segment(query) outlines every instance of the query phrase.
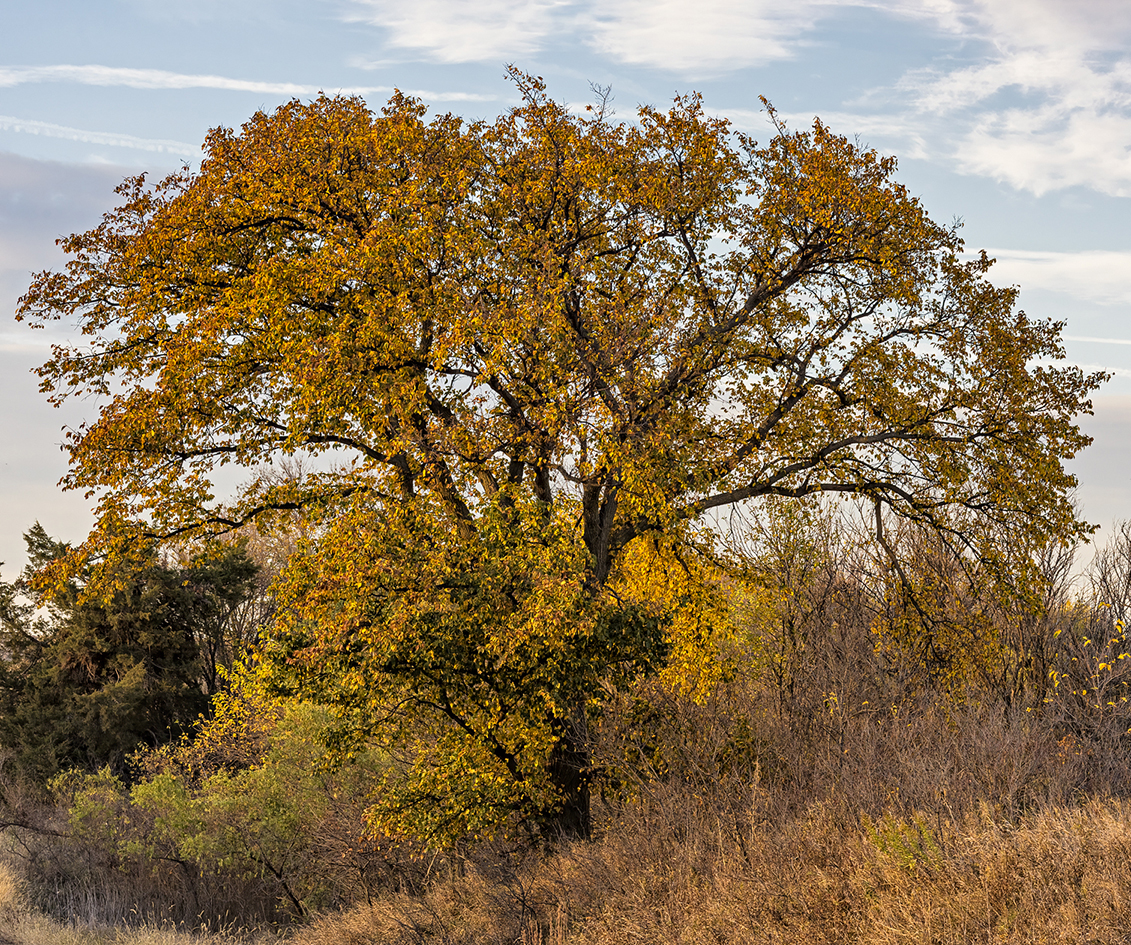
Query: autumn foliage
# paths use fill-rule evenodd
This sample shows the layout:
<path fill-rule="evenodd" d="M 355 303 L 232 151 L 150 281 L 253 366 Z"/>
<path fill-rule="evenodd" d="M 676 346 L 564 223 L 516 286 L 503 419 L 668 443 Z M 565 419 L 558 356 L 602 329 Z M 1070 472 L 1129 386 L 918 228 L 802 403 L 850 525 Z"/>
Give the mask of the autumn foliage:
<path fill-rule="evenodd" d="M 369 816 L 378 829 L 438 844 L 525 831 L 535 836 L 589 832 L 594 765 L 590 745 L 610 695 L 654 676 L 703 701 L 751 648 L 750 614 L 775 613 L 775 590 L 710 521 L 764 504 L 848 499 L 864 512 L 894 592 L 919 601 L 932 576 L 899 563 L 903 527 L 995 584 L 1010 567 L 1029 575 L 1033 549 L 1087 535 L 1067 497 L 1075 481 L 1062 465 L 1089 441 L 1074 424 L 1102 377 L 1061 363 L 1060 327 L 1015 310 L 1016 290 L 991 285 L 986 255 L 966 256 L 956 230 L 937 225 L 895 177 L 895 161 L 834 134 L 821 123 L 792 132 L 775 115 L 768 144 L 737 134 L 690 95 L 624 123 L 597 108 L 580 115 L 548 97 L 540 80 L 514 73 L 524 103 L 492 122 L 467 123 L 398 94 L 376 115 L 358 99 L 321 97 L 209 133 L 202 163 L 151 185 L 139 176 L 121 185 L 122 205 L 93 230 L 64 239 L 66 271 L 39 274 L 20 303 L 23 320 L 75 319 L 83 340 L 58 347 L 39 373 L 52 400 L 99 394 L 101 413 L 70 436 L 67 486 L 97 496 L 99 523 L 89 539 L 43 578 L 60 586 L 80 568 L 91 568 L 91 593 L 107 592 L 137 548 L 172 540 L 204 546 L 237 530 L 302 519 L 305 535 L 274 586 L 277 617 L 258 651 L 258 669 L 271 692 L 333 709 L 326 745 L 340 762 L 370 748 L 389 753 Z M 911 607 L 883 617 L 885 647 L 917 646 L 928 634 L 945 653 L 965 651 L 984 625 L 935 624 Z M 216 496 L 215 473 L 228 464 L 259 471 L 297 454 L 310 460 L 299 475 L 253 474 L 233 496 Z M 777 664 L 783 674 L 809 641 L 792 637 Z"/>

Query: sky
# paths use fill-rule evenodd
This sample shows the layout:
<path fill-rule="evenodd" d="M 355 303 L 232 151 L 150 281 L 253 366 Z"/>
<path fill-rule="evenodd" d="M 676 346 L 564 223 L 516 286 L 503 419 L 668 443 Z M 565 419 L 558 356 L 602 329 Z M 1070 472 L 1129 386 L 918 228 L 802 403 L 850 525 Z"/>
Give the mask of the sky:
<path fill-rule="evenodd" d="M 594 100 L 593 86 L 610 86 L 615 114 L 630 121 L 641 104 L 664 106 L 677 94 L 699 90 L 708 111 L 765 141 L 771 130 L 758 96 L 766 96 L 792 127 L 805 127 L 818 115 L 831 129 L 900 159 L 897 176 L 940 223 L 961 219 L 967 247 L 995 255 L 994 282 L 1021 286 L 1020 305 L 1032 316 L 1063 321 L 1068 361 L 1114 374 L 1080 424 L 1096 441 L 1069 467 L 1078 475 L 1081 513 L 1105 532 L 1131 512 L 1131 5 L 1120 0 L 430 0 L 0 0 L 0 559 L 7 580 L 24 564 L 22 533 L 37 520 L 55 537 L 80 541 L 91 524 L 91 501 L 55 486 L 66 469 L 61 429 L 92 417 L 93 403 L 48 407 L 31 372 L 68 328 L 32 332 L 11 317 L 32 273 L 64 262 L 54 240 L 91 227 L 115 204 L 115 184 L 143 170 L 153 178 L 199 160 L 205 132 L 218 125 L 237 127 L 255 112 L 319 93 L 360 94 L 377 109 L 395 88 L 419 97 L 435 112 L 489 119 L 518 102 L 504 74 L 508 63 L 545 78 L 551 96 L 579 106 Z"/>

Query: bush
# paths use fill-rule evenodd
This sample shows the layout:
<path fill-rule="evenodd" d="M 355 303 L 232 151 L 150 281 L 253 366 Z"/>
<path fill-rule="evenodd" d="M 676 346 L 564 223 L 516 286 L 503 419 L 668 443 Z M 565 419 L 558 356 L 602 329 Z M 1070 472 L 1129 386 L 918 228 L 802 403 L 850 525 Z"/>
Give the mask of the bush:
<path fill-rule="evenodd" d="M 80 898 L 91 905 L 81 910 L 98 923 L 168 922 L 202 926 L 286 924 L 315 910 L 333 909 L 372 895 L 394 876 L 411 875 L 413 851 L 380 839 L 365 839 L 364 803 L 379 774 L 379 759 L 365 755 L 335 772 L 321 770 L 322 741 L 329 721 L 325 710 L 300 704 L 279 707 L 239 686 L 217 702 L 215 718 L 200 723 L 195 739 L 140 752 L 132 760 L 132 784 L 105 767 L 96 773 L 69 771 L 55 778 L 50 785 L 60 813 L 49 830 L 43 817 L 25 864 L 39 906 L 54 915 L 76 914 Z"/>

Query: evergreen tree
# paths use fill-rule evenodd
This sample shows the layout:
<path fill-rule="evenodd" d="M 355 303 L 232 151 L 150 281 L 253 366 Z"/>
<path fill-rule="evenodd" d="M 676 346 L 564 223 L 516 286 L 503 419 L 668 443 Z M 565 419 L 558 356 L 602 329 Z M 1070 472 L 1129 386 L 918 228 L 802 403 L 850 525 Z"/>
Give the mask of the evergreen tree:
<path fill-rule="evenodd" d="M 225 653 L 223 628 L 229 615 L 248 594 L 256 571 L 240 546 L 229 547 L 218 557 L 182 565 L 164 563 L 151 554 L 141 567 L 120 577 L 113 593 L 103 597 L 85 597 L 81 580 L 75 580 L 48 599 L 36 595 L 34 573 L 67 551 L 66 544 L 52 540 L 38 523 L 26 535 L 30 562 L 22 578 L 13 584 L 0 583 L 0 746 L 12 752 L 18 769 L 41 779 L 69 767 L 122 769 L 126 756 L 139 745 L 156 745 L 180 736 L 208 706 L 208 698 L 218 685 L 217 660 Z M 36 615 L 36 605 L 42 605 L 46 615 Z"/>

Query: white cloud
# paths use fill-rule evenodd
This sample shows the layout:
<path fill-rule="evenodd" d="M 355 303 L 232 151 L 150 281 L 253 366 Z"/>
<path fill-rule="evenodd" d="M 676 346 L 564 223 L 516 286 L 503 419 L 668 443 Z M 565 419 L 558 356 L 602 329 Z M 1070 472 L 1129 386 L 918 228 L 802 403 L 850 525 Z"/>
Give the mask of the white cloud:
<path fill-rule="evenodd" d="M 729 70 L 796 55 L 806 32 L 846 8 L 868 9 L 904 19 L 917 20 L 945 32 L 984 39 L 1005 48 L 1119 49 L 1122 36 L 1131 32 L 1131 5 L 1124 0 L 742 0 L 481 0 L 473 5 L 464 0 L 350 0 L 349 20 L 366 22 L 385 29 L 391 46 L 425 51 L 433 59 L 448 62 L 493 61 L 537 52 L 552 38 L 562 35 L 580 36 L 602 52 L 626 62 L 694 74 Z"/>
<path fill-rule="evenodd" d="M 937 139 L 951 151 L 960 171 L 994 178 L 1038 195 L 1064 187 L 1087 186 L 1112 195 L 1131 196 L 1131 60 L 1126 51 L 1131 32 L 1131 4 L 1123 0 L 967 0 L 957 30 L 986 44 L 986 54 L 982 62 L 949 70 L 923 70 L 908 74 L 899 86 L 924 121 L 934 125 Z"/>
<path fill-rule="evenodd" d="M 792 57 L 800 37 L 834 4 L 817 0 L 748 0 L 739 4 L 729 0 L 607 0 L 591 6 L 583 17 L 593 45 L 599 51 L 625 62 L 662 68 L 693 75 L 710 74 Z"/>
<path fill-rule="evenodd" d="M 968 132 L 956 145 L 955 155 L 963 172 L 991 177 L 1040 196 L 1050 191 L 1073 186 L 1090 187 L 1114 196 L 1131 196 L 1131 115 L 1124 110 L 1067 107 L 1061 102 L 1052 102 L 1033 109 L 1014 108 L 977 116 Z"/>
<path fill-rule="evenodd" d="M 423 51 L 429 58 L 443 62 L 497 62 L 536 54 L 552 39 L 563 36 L 577 38 L 618 61 L 662 69 L 697 77 L 794 57 L 808 32 L 823 18 L 846 7 L 875 8 L 898 15 L 947 24 L 961 13 L 956 0 L 695 0 L 481 0 L 473 5 L 465 0 L 352 0 L 350 20 L 366 22 L 385 29 L 390 46 Z"/>
<path fill-rule="evenodd" d="M 431 59 L 452 63 L 486 61 L 500 62 L 508 58 L 527 56 L 537 52 L 555 28 L 554 13 L 556 8 L 565 8 L 570 4 L 553 0 L 482 0 L 474 4 L 463 0 L 353 0 L 356 11 L 350 18 L 382 27 L 388 31 L 388 40 L 392 46 L 423 50 Z"/>
<path fill-rule="evenodd" d="M 1046 48 L 1052 50 L 1122 49 L 1125 39 L 1131 31 L 1131 7 L 1123 0 L 960 0 L 967 20 L 981 26 L 1004 48 Z"/>
<path fill-rule="evenodd" d="M 124 134 L 84 130 L 45 122 L 0 115 L 0 131 L 18 132 L 102 145 L 187 156 L 199 155 L 200 147 L 174 140 L 142 138 Z"/>
<path fill-rule="evenodd" d="M 1068 294 L 1102 304 L 1131 304 L 1131 251 L 1097 251 L 1063 252 L 992 249 L 986 251 L 998 260 L 991 271 L 992 282 L 1016 284 L 1023 289 L 1040 289 Z"/>

